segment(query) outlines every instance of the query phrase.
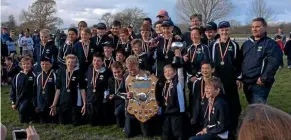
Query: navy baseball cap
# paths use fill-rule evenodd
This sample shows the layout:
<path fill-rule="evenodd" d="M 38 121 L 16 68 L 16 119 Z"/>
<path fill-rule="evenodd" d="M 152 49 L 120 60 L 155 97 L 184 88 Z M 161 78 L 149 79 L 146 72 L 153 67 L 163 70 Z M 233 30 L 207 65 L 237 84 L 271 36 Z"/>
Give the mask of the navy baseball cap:
<path fill-rule="evenodd" d="M 217 24 L 213 22 L 209 22 L 205 25 L 207 26 L 205 27 L 207 31 L 210 30 L 215 30 L 216 32 L 217 28 Z"/>
<path fill-rule="evenodd" d="M 102 43 L 102 46 L 105 47 L 105 46 L 108 47 L 112 47 L 113 49 L 113 43 L 110 41 L 104 41 L 106 42 Z"/>
<path fill-rule="evenodd" d="M 218 29 L 221 28 L 226 28 L 230 27 L 230 23 L 227 21 L 223 21 L 219 23 L 218 28 Z"/>
<path fill-rule="evenodd" d="M 98 23 L 97 25 L 97 29 L 106 29 L 107 28 L 105 24 L 106 23 Z"/>
<path fill-rule="evenodd" d="M 167 20 L 165 21 L 163 21 L 161 26 L 167 27 L 172 26 L 173 26 L 173 23 Z"/>
<path fill-rule="evenodd" d="M 42 62 L 45 61 L 43 62 L 48 62 L 52 63 L 51 59 L 48 57 L 42 57 L 40 61 Z"/>

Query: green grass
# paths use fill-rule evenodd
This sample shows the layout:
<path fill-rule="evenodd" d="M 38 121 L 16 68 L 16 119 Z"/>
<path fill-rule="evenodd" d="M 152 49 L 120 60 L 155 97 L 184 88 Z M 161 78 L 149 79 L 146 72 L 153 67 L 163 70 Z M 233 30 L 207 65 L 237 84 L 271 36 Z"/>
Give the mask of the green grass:
<path fill-rule="evenodd" d="M 84 139 L 88 140 L 105 139 L 125 139 L 123 135 L 122 129 L 118 128 L 115 126 L 92 127 L 88 125 L 81 126 L 75 127 L 71 125 L 65 125 L 67 126 L 62 125 L 44 124 L 33 124 L 36 128 L 41 138 L 47 140 L 73 140 Z M 276 77 L 276 81 L 270 93 L 268 100 L 268 104 L 269 104 L 282 110 L 289 113 L 291 112 L 291 83 L 290 85 L 291 77 L 291 70 L 285 67 L 285 68 L 278 71 Z M 12 130 L 16 128 L 27 128 L 30 124 L 22 124 L 19 122 L 18 115 L 16 111 L 11 110 L 11 105 L 9 99 L 9 87 L 2 87 L 1 92 L 1 123 L 7 127 L 8 131 L 8 139 L 12 139 L 11 134 Z M 247 103 L 244 95 L 240 90 L 240 99 L 243 109 L 246 109 Z M 132 139 L 134 140 L 141 140 L 146 138 L 139 136 Z M 155 137 L 151 139 L 160 139 L 160 137 Z"/>

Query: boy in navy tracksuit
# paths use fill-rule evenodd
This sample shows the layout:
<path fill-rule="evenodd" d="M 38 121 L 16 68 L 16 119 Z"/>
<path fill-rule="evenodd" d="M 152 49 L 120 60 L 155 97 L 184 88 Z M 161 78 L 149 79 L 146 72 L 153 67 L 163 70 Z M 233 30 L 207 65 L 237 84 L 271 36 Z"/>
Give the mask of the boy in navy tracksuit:
<path fill-rule="evenodd" d="M 91 41 L 90 40 L 91 32 L 89 28 L 83 28 L 81 31 L 81 40 L 79 42 L 75 43 L 73 47 L 74 47 L 73 54 L 77 56 L 79 64 L 80 72 L 84 74 L 84 77 L 87 71 L 88 67 L 92 64 L 93 55 L 96 51 L 95 48 L 96 48 L 95 44 Z"/>
<path fill-rule="evenodd" d="M 118 45 L 117 44 L 117 48 L 115 48 L 115 51 L 119 49 L 123 48 L 125 52 L 125 56 L 128 57 L 128 56 L 133 54 L 131 44 L 131 40 L 129 38 L 129 33 L 127 29 L 128 28 L 123 28 L 121 29 L 120 29 L 119 33 L 119 37 L 120 41 Z"/>
<path fill-rule="evenodd" d="M 92 40 L 93 42 L 96 46 L 96 52 L 100 53 L 98 54 L 103 54 L 103 46 L 102 44 L 109 39 L 107 34 L 106 33 L 107 28 L 105 24 L 103 23 L 98 23 L 97 26 L 97 36 L 91 38 L 91 42 Z"/>
<path fill-rule="evenodd" d="M 229 124 L 230 123 L 229 118 L 229 111 L 227 102 L 224 99 L 221 94 L 222 86 L 220 82 L 219 78 L 214 77 L 210 79 L 209 80 L 205 87 L 205 92 L 206 96 L 208 99 L 208 104 L 204 114 L 204 118 L 203 129 L 194 136 L 189 139 L 190 140 L 217 140 L 228 139 L 228 135 L 230 127 Z"/>
<path fill-rule="evenodd" d="M 120 42 L 119 36 L 119 32 L 121 28 L 121 22 L 116 20 L 115 19 L 112 23 L 110 31 L 108 35 L 108 36 L 114 47 L 113 47 L 115 50 Z"/>
<path fill-rule="evenodd" d="M 139 68 L 143 70 L 145 70 L 151 72 L 152 70 L 152 65 L 153 59 L 151 59 L 150 54 L 151 53 L 142 52 L 142 41 L 138 39 L 134 39 L 131 43 L 132 49 L 134 53 L 134 55 L 138 57 L 139 61 Z"/>
<path fill-rule="evenodd" d="M 152 49 L 150 49 L 152 53 L 152 57 L 156 60 L 156 67 L 154 71 L 156 76 L 160 78 L 164 78 L 164 75 L 163 75 L 159 73 L 163 73 L 163 69 L 165 65 L 173 63 L 172 62 L 174 57 L 174 53 L 171 49 L 171 44 L 173 43 L 171 42 L 180 41 L 180 39 L 176 39 L 174 34 L 172 34 L 173 28 L 174 28 L 173 24 L 169 21 L 164 21 L 162 25 L 163 33 L 163 38 L 162 36 L 158 37 L 152 41 L 151 46 Z"/>
<path fill-rule="evenodd" d="M 206 98 L 205 91 L 205 86 L 208 81 L 212 78 L 212 74 L 214 73 L 214 66 L 212 62 L 210 61 L 203 61 L 201 67 L 201 69 L 202 77 L 196 79 L 196 80 L 193 84 L 193 89 L 191 98 L 190 97 L 189 101 L 191 105 L 189 108 L 190 108 L 192 113 L 190 115 L 191 120 L 191 124 L 193 128 L 190 133 L 190 134 L 194 135 L 203 128 L 204 118 L 204 113 L 207 107 L 208 103 L 208 99 Z"/>
<path fill-rule="evenodd" d="M 30 122 L 33 118 L 35 113 L 36 105 L 36 84 L 35 79 L 36 75 L 35 74 L 32 70 L 32 60 L 30 57 L 26 56 L 27 57 L 22 58 L 21 62 L 23 70 L 15 76 L 12 82 L 12 85 L 10 93 L 10 98 L 12 105 L 12 109 L 14 110 L 18 110 L 19 114 L 19 118 L 21 123 L 26 123 Z"/>
<path fill-rule="evenodd" d="M 113 117 L 113 109 L 111 110 L 106 110 L 108 109 L 112 109 L 105 105 L 108 105 L 104 103 L 103 104 L 104 99 L 108 98 L 109 93 L 108 84 L 108 80 L 112 75 L 111 71 L 110 71 L 101 65 L 103 64 L 102 56 L 97 53 L 96 52 L 93 56 L 93 61 L 92 66 L 89 67 L 86 75 L 87 85 L 87 95 L 86 93 L 87 99 L 87 110 L 89 119 L 89 123 L 94 126 L 107 123 L 110 122 L 109 113 L 111 112 Z"/>
<path fill-rule="evenodd" d="M 229 108 L 230 112 L 232 112 L 230 115 L 230 125 L 231 129 L 229 134 L 233 137 L 229 139 L 234 139 L 234 134 L 235 135 L 238 122 L 239 114 L 240 116 L 241 108 L 240 101 L 238 93 L 238 88 L 241 88 L 241 75 L 242 55 L 241 55 L 239 46 L 236 42 L 231 40 L 230 37 L 230 26 L 229 22 L 225 21 L 221 21 L 218 26 L 218 30 L 220 35 L 220 38 L 218 39 L 209 46 L 209 48 L 212 60 L 214 62 L 215 70 L 214 75 L 219 78 L 220 78 L 222 83 L 224 87 L 225 95 L 225 99 L 228 104 L 229 104 Z"/>
<path fill-rule="evenodd" d="M 64 124 L 68 124 L 79 125 L 81 124 L 81 120 L 80 111 L 84 116 L 86 112 L 86 94 L 85 90 L 86 84 L 84 74 L 80 73 L 80 72 L 76 66 L 77 61 L 77 57 L 71 54 L 67 56 L 66 57 L 66 69 L 62 69 L 58 72 L 56 88 L 56 92 L 53 104 L 52 103 L 50 114 L 53 116 L 55 116 L 57 112 L 59 117 L 59 123 Z M 79 89 L 82 97 L 82 101 L 83 105 L 81 111 L 77 105 L 78 95 Z M 58 112 L 56 110 L 57 106 L 58 108 Z"/>
<path fill-rule="evenodd" d="M 210 55 L 208 47 L 201 42 L 201 38 L 202 32 L 201 34 L 200 28 L 193 28 L 190 33 L 191 33 L 192 40 L 193 44 L 188 47 L 188 48 L 184 50 L 184 56 L 183 56 L 185 63 L 184 65 L 187 76 L 187 82 L 190 93 L 192 93 L 193 83 L 197 78 L 201 76 L 201 71 L 200 73 L 201 67 L 201 65 L 202 61 L 206 61 L 210 60 Z M 193 94 L 189 94 L 189 99 L 193 98 L 190 96 Z M 189 102 L 189 106 L 191 107 L 192 106 L 191 102 Z M 191 113 L 191 109 L 189 108 L 190 109 L 190 113 Z"/>
<path fill-rule="evenodd" d="M 186 120 L 185 111 L 186 106 L 185 101 L 186 101 L 185 94 L 184 76 L 183 69 L 182 67 L 177 67 L 178 69 L 178 73 L 176 69 L 172 66 L 179 66 L 177 64 L 173 65 L 168 64 L 164 68 L 164 75 L 166 79 L 166 81 L 163 88 L 162 95 L 163 96 L 161 100 L 160 99 L 160 104 L 162 107 L 162 112 L 164 116 L 164 122 L 162 128 L 162 138 L 163 140 L 167 140 L 174 139 L 181 140 L 185 139 L 185 124 Z M 181 52 L 175 50 L 175 54 L 174 63 L 182 63 L 181 56 Z"/>
<path fill-rule="evenodd" d="M 112 100 L 114 100 L 114 105 L 115 107 L 114 114 L 116 118 L 116 123 L 118 127 L 123 128 L 124 128 L 125 120 L 125 103 L 126 95 L 125 80 L 123 76 L 124 72 L 124 69 L 121 62 L 115 61 L 111 66 L 111 70 L 114 76 L 115 77 L 113 77 L 109 79 L 110 93 L 109 99 Z"/>
<path fill-rule="evenodd" d="M 58 63 L 60 68 L 65 68 L 66 64 L 65 63 L 65 57 L 69 54 L 73 54 L 74 52 L 73 53 L 74 48 L 73 47 L 75 43 L 77 43 L 78 40 L 77 39 L 78 32 L 77 29 L 73 28 L 70 28 L 68 31 L 68 39 L 63 45 L 62 43 L 59 49 L 58 56 Z"/>
<path fill-rule="evenodd" d="M 52 64 L 51 60 L 47 57 L 43 57 L 41 60 L 41 65 L 42 71 L 38 74 L 36 78 L 37 92 L 37 108 L 40 118 L 40 122 L 43 123 L 56 123 L 56 117 L 50 115 L 50 108 L 49 108 L 53 103 L 54 98 L 56 90 L 56 81 L 57 77 L 53 69 L 50 68 L 52 68 Z"/>
<path fill-rule="evenodd" d="M 41 71 L 40 59 L 43 57 L 49 57 L 51 60 L 53 65 L 53 69 L 57 69 L 57 60 L 58 50 L 52 41 L 48 41 L 49 39 L 49 31 L 48 29 L 44 29 L 40 31 L 41 41 L 40 43 L 36 45 L 33 52 L 33 56 L 35 63 L 34 71 L 37 72 L 41 72 L 42 70 Z"/>
<path fill-rule="evenodd" d="M 110 69 L 111 66 L 114 61 L 115 63 L 115 57 L 114 59 L 113 52 L 114 50 L 112 42 L 108 41 L 104 42 L 103 44 L 104 58 L 103 63 L 104 67 L 108 69 Z"/>

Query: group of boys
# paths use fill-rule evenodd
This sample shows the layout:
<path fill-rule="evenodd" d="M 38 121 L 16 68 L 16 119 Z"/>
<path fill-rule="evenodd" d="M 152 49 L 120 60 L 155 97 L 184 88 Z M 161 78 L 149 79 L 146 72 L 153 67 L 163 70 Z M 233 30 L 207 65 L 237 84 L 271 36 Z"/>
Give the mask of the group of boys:
<path fill-rule="evenodd" d="M 156 31 L 154 35 L 150 24 L 144 23 L 140 29 L 140 39 L 132 39 L 132 34 L 117 21 L 113 22 L 109 32 L 104 22 L 96 25 L 97 34 L 93 38 L 86 22 L 82 21 L 78 24 L 79 30 L 72 28 L 68 30 L 68 37 L 65 43 L 58 49 L 48 41 L 49 31 L 45 29 L 40 31 L 41 43 L 34 48 L 33 58 L 26 56 L 21 59 L 22 71 L 14 76 L 10 95 L 13 109 L 18 110 L 20 121 L 25 122 L 38 120 L 43 123 L 54 123 L 80 125 L 88 123 L 93 126 L 115 124 L 124 129 L 125 138 L 133 137 L 141 132 L 143 136 L 150 137 L 161 133 L 163 139 L 187 139 L 190 135 L 192 139 L 234 139 L 241 108 L 237 89 L 241 87 L 242 59 L 243 55 L 238 44 L 230 39 L 230 24 L 226 21 L 222 21 L 217 25 L 211 21 L 204 29 L 201 25 L 201 19 L 200 15 L 193 15 L 190 20 L 198 20 L 198 24 L 191 26 L 191 30 L 183 35 L 173 33 L 175 27 L 171 21 L 163 20 L 156 23 Z M 154 74 L 159 79 L 156 85 L 156 99 L 160 109 L 155 116 L 143 123 L 127 111 L 128 100 L 133 98 L 133 93 L 128 88 L 127 79 L 132 76 Z M 184 42 L 185 48 L 172 48 L 172 42 Z M 186 98 L 186 86 L 190 90 Z M 219 37 L 216 31 L 219 30 Z"/>

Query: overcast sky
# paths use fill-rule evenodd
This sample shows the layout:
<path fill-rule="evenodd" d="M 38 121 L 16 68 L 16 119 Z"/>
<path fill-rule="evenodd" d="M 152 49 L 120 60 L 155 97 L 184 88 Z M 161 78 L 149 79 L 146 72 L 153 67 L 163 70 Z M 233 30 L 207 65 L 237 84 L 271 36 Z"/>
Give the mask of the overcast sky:
<path fill-rule="evenodd" d="M 60 27 L 69 27 L 73 23 L 77 25 L 78 21 L 85 20 L 90 26 L 97 23 L 103 13 L 110 12 L 115 13 L 125 8 L 138 7 L 144 10 L 153 21 L 156 21 L 156 15 L 160 9 L 164 9 L 168 11 L 175 24 L 180 21 L 177 21 L 175 8 L 176 0 L 56 0 L 57 4 L 57 16 L 64 20 L 64 24 Z M 16 17 L 17 22 L 19 23 L 18 19 L 21 9 L 27 9 L 30 4 L 36 0 L 1 0 L 1 21 L 6 21 L 8 16 L 12 14 Z M 276 21 L 280 21 L 291 22 L 291 0 L 266 0 L 267 4 L 272 7 L 276 14 Z M 233 11 L 226 19 L 229 20 L 234 19 L 240 21 L 241 23 L 245 23 L 247 18 L 247 11 L 251 0 L 232 0 L 235 7 Z"/>

